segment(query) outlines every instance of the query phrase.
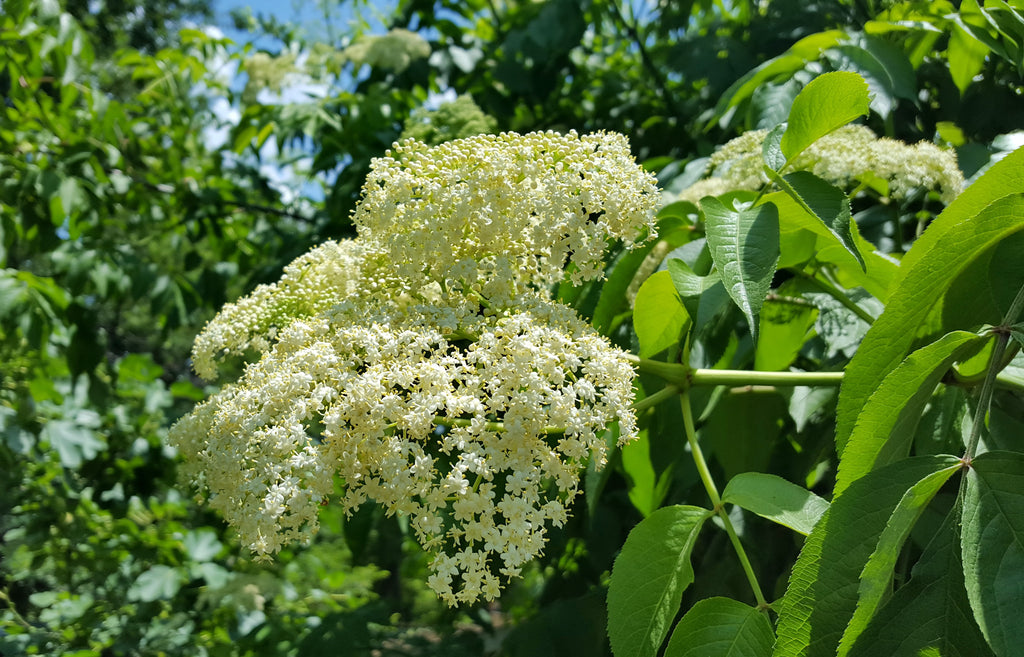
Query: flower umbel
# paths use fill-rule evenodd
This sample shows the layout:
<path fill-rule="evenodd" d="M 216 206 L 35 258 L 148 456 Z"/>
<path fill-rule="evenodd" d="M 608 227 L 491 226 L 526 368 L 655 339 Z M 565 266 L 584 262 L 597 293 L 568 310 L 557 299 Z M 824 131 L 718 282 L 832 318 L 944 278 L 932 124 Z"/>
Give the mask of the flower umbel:
<path fill-rule="evenodd" d="M 578 278 L 600 275 L 601 250 L 610 236 L 629 242 L 650 232 L 657 191 L 648 175 L 632 163 L 624 137 L 542 134 L 463 139 L 431 149 L 411 140 L 395 146 L 396 158 L 376 161 L 357 214 L 358 239 L 321 245 L 287 267 L 282 280 L 224 308 L 195 341 L 196 372 L 212 378 L 221 355 L 255 350 L 260 355 L 235 383 L 229 383 L 172 428 L 170 440 L 185 455 L 184 473 L 209 492 L 209 499 L 258 556 L 269 557 L 288 541 L 309 539 L 317 529 L 317 507 L 342 481 L 347 512 L 372 499 L 388 512 L 406 515 L 417 540 L 432 556 L 429 586 L 450 605 L 498 596 L 502 584 L 543 551 L 548 526 L 563 524 L 579 488 L 579 472 L 590 458 L 603 465 L 606 447 L 601 433 L 616 422 L 624 442 L 637 433 L 631 404 L 633 372 L 626 358 L 570 309 L 550 299 L 547 287 L 570 261 Z"/>

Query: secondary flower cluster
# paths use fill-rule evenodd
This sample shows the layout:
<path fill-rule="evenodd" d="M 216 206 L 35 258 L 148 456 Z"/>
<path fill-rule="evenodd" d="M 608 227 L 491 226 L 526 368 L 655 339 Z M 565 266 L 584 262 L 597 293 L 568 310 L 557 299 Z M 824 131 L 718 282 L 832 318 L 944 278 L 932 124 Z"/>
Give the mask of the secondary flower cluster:
<path fill-rule="evenodd" d="M 897 140 L 877 137 L 868 127 L 849 124 L 818 140 L 804 151 L 787 169 L 809 171 L 844 188 L 850 188 L 858 184 L 875 189 L 879 196 L 902 200 L 919 189 L 938 191 L 943 203 L 948 204 L 962 191 L 965 183 L 953 151 L 925 142 L 909 145 Z M 713 196 L 736 190 L 757 190 L 769 182 L 763 171 L 762 144 L 768 130 L 749 131 L 728 142 L 712 155 L 709 164 L 710 176 L 680 193 L 679 200 L 699 201 L 704 196 Z"/>
<path fill-rule="evenodd" d="M 225 355 L 259 352 L 237 382 L 228 385 L 172 427 L 171 441 L 185 456 L 184 472 L 209 492 L 209 499 L 258 556 L 271 556 L 287 541 L 307 539 L 317 530 L 317 508 L 342 482 L 346 511 L 372 499 L 391 513 L 406 514 L 420 544 L 432 554 L 430 587 L 450 604 L 495 598 L 502 584 L 542 551 L 548 525 L 561 525 L 578 490 L 578 474 L 589 458 L 604 463 L 606 446 L 599 434 L 611 423 L 618 423 L 624 441 L 637 431 L 631 406 L 633 372 L 624 356 L 567 307 L 550 299 L 549 286 L 570 262 L 577 279 L 599 275 L 600 253 L 608 239 L 634 240 L 651 232 L 658 194 L 652 178 L 635 164 L 621 135 L 534 134 L 478 137 L 450 142 L 432 149 L 412 140 L 397 144 L 391 156 L 374 161 L 356 217 L 357 239 L 325 243 L 289 265 L 280 281 L 225 307 L 196 340 L 193 357 L 197 373 L 211 379 Z"/>

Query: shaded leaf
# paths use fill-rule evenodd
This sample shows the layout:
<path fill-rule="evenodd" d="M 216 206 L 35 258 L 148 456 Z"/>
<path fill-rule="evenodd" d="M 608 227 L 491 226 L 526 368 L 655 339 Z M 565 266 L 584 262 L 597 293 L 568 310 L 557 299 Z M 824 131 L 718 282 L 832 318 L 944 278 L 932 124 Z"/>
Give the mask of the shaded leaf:
<path fill-rule="evenodd" d="M 954 474 L 963 468 L 957 463 L 924 478 L 908 490 L 892 513 L 874 551 L 868 560 L 860 577 L 857 607 L 843 635 L 838 652 L 839 657 L 846 655 L 853 643 L 865 628 L 885 599 L 890 590 L 894 571 L 904 543 L 920 516 L 937 493 Z"/>
<path fill-rule="evenodd" d="M 1021 621 L 1024 604 L 1024 454 L 1016 452 L 988 452 L 975 458 L 967 474 L 962 523 L 962 554 L 967 595 L 979 626 L 995 653 L 1001 657 L 1024 654 L 1024 625 Z"/>
<path fill-rule="evenodd" d="M 992 653 L 973 618 L 964 588 L 957 511 L 949 515 L 913 569 L 910 581 L 898 590 L 874 617 L 851 648 L 848 657 L 918 657 L 929 654 L 937 654 L 943 657 L 992 657 Z"/>
<path fill-rule="evenodd" d="M 770 655 L 775 636 L 768 617 L 754 608 L 730 598 L 713 597 L 698 601 L 684 616 L 676 626 L 665 652 L 665 657 L 766 657 Z"/>

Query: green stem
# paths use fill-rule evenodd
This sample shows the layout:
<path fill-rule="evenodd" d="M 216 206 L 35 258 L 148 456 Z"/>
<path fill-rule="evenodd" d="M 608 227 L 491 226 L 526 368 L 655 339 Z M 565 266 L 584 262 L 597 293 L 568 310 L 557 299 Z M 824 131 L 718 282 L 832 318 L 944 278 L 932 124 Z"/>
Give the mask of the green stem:
<path fill-rule="evenodd" d="M 681 388 L 673 384 L 669 384 L 661 389 L 633 403 L 633 410 L 638 414 L 649 408 L 653 407 L 670 398 L 681 393 Z"/>
<path fill-rule="evenodd" d="M 745 550 L 725 509 L 697 439 L 688 392 L 684 390 L 682 394 L 681 405 L 686 436 L 696 468 L 715 511 L 721 520 L 740 561 L 751 587 L 760 610 L 766 610 L 771 607 L 764 596 Z"/>
<path fill-rule="evenodd" d="M 627 359 L 642 373 L 654 375 L 672 384 L 684 389 L 693 385 L 712 386 L 722 385 L 736 387 L 753 385 L 776 386 L 837 386 L 842 383 L 843 372 L 807 372 L 699 369 L 694 369 L 681 364 L 643 359 L 627 353 Z"/>
<path fill-rule="evenodd" d="M 874 323 L 875 319 L 846 295 L 842 290 L 828 282 L 802 272 L 795 272 L 801 277 L 831 296 L 864 321 L 870 325 Z"/>
<path fill-rule="evenodd" d="M 781 371 L 775 372 L 761 371 L 739 370 L 696 369 L 692 370 L 691 379 L 693 385 L 724 385 L 733 387 L 754 385 L 773 386 L 839 386 L 843 379 L 843 372 L 793 372 Z"/>
<path fill-rule="evenodd" d="M 990 406 L 994 390 L 995 381 L 1009 337 L 1007 333 L 1001 333 L 996 336 L 996 342 L 993 348 L 986 377 L 982 386 L 978 404 L 973 421 L 964 461 L 968 463 L 973 459 L 979 441 L 982 428 Z"/>

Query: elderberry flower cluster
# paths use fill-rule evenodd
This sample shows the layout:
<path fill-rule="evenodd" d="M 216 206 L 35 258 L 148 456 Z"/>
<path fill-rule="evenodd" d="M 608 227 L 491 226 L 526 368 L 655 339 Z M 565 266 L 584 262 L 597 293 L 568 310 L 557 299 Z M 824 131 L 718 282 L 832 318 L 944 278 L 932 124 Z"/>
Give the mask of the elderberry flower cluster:
<path fill-rule="evenodd" d="M 196 340 L 193 356 L 196 372 L 211 379 L 225 356 L 257 353 L 238 380 L 228 384 L 172 427 L 170 441 L 184 456 L 183 474 L 196 481 L 257 557 L 270 557 L 289 541 L 309 539 L 318 528 L 317 509 L 341 483 L 346 512 L 371 499 L 388 512 L 405 515 L 418 542 L 431 554 L 429 586 L 450 605 L 497 597 L 502 585 L 543 550 L 548 527 L 563 525 L 579 488 L 579 472 L 589 460 L 604 464 L 606 445 L 600 434 L 615 422 L 624 441 L 637 433 L 631 404 L 633 372 L 626 358 L 569 308 L 551 299 L 548 286 L 569 262 L 578 278 L 598 275 L 602 248 L 610 237 L 630 241 L 649 233 L 658 195 L 652 178 L 633 163 L 624 137 L 546 133 L 457 140 L 432 149 L 412 140 L 397 144 L 390 156 L 375 161 L 356 215 L 357 239 L 320 245 L 288 266 L 281 280 L 225 307 Z"/>
<path fill-rule="evenodd" d="M 902 200 L 920 189 L 937 191 L 942 202 L 948 204 L 963 190 L 965 183 L 953 152 L 925 141 L 910 145 L 894 139 L 878 138 L 867 126 L 847 125 L 818 140 L 797 157 L 787 170 L 805 170 L 844 188 L 860 185 L 876 190 L 879 196 Z M 769 131 L 758 130 L 745 133 L 725 144 L 711 156 L 709 163 L 710 176 L 681 192 L 679 199 L 696 202 L 705 196 L 715 196 L 733 190 L 757 190 L 769 182 L 763 171 L 762 143 Z"/>

